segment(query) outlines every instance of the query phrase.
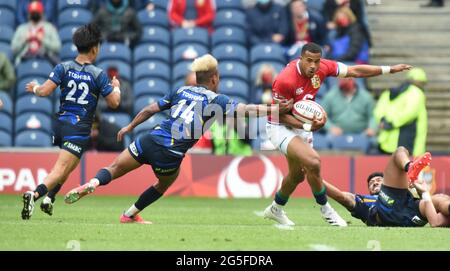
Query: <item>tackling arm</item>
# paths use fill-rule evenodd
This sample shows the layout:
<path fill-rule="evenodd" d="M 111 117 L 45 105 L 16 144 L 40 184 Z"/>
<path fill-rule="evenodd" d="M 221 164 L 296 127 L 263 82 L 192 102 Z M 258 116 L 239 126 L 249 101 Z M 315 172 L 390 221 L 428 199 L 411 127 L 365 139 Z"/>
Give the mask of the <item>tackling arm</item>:
<path fill-rule="evenodd" d="M 238 115 L 245 114 L 245 116 L 258 116 L 256 117 L 263 116 L 269 114 L 274 114 L 278 113 L 280 114 L 284 114 L 291 111 L 292 109 L 293 103 L 293 99 L 289 99 L 291 100 L 286 100 L 278 104 L 270 105 L 270 106 L 262 104 L 245 104 L 239 103 L 236 109 L 236 112 Z"/>
<path fill-rule="evenodd" d="M 140 111 L 132 121 L 132 122 L 118 132 L 117 138 L 118 142 L 122 140 L 125 134 L 130 132 L 137 126 L 151 117 L 156 113 L 160 112 L 161 110 L 159 106 L 155 101 L 154 103 L 150 104 Z"/>
<path fill-rule="evenodd" d="M 347 192 L 344 192 L 340 190 L 336 187 L 329 183 L 324 180 L 323 181 L 323 182 L 326 187 L 327 195 L 338 202 L 350 211 L 353 210 L 356 204 L 355 199 L 355 195 L 351 193 Z"/>

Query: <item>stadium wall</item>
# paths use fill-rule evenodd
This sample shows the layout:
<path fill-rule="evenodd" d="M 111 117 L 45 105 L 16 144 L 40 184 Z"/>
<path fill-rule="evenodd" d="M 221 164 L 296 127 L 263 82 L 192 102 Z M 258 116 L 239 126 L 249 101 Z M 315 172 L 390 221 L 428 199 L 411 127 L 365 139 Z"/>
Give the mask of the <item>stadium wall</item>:
<path fill-rule="evenodd" d="M 179 178 L 168 191 L 165 195 L 212 197 L 272 197 L 280 185 L 283 177 L 288 172 L 288 166 L 282 155 L 242 157 L 199 155 L 187 155 L 182 164 Z M 51 152 L 26 152 L 22 153 L 10 152 L 0 152 L 0 194 L 17 194 L 29 190 L 34 190 L 37 184 L 41 183 L 50 171 L 57 157 L 57 153 Z M 371 172 L 382 170 L 390 157 L 384 156 L 354 156 L 337 155 L 335 156 L 322 156 L 322 169 L 324 178 L 343 190 L 363 193 L 367 193 L 366 178 Z M 120 178 L 109 185 L 97 190 L 95 194 L 104 195 L 138 195 L 155 182 L 156 178 L 148 165 L 142 167 Z M 94 176 L 99 169 L 109 164 L 118 155 L 114 153 L 106 153 L 88 152 L 63 187 L 60 193 L 65 193 L 72 188 Z M 433 157 L 432 167 L 425 169 L 422 173 L 422 177 L 433 186 L 433 192 L 450 192 L 450 181 L 446 181 L 450 176 L 450 157 Z M 306 181 L 295 190 L 294 197 L 309 197 L 313 196 Z"/>

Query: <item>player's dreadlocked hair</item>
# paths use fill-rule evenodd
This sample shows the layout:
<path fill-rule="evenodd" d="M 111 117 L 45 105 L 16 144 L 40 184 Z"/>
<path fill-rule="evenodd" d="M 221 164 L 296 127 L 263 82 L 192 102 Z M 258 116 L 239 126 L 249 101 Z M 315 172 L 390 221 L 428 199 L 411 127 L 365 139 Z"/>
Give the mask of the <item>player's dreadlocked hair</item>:
<path fill-rule="evenodd" d="M 308 51 L 312 53 L 318 53 L 322 54 L 322 50 L 320 46 L 318 44 L 311 42 L 306 44 L 302 47 L 301 54 L 302 55 Z"/>
<path fill-rule="evenodd" d="M 204 84 L 208 82 L 212 76 L 216 74 L 217 72 L 218 61 L 211 55 L 207 54 L 195 59 L 191 66 L 191 70 L 196 73 L 196 76 L 197 84 Z"/>
<path fill-rule="evenodd" d="M 98 27 L 94 24 L 88 24 L 78 28 L 73 35 L 72 40 L 74 45 L 76 46 L 79 53 L 88 53 L 91 49 L 92 48 L 98 46 L 101 40 L 100 35 L 101 37 L 101 33 Z"/>

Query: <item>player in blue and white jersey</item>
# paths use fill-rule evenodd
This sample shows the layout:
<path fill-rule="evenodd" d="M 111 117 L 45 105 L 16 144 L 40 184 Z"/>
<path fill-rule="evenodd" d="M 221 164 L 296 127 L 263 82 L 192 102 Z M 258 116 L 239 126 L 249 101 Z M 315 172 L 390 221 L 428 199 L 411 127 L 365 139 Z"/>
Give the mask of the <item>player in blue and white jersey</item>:
<path fill-rule="evenodd" d="M 122 152 L 111 165 L 100 170 L 92 180 L 86 184 L 76 188 L 66 194 L 65 200 L 68 204 L 75 202 L 84 196 L 94 191 L 97 186 L 107 184 L 113 180 L 145 164 L 151 165 L 158 180 L 156 184 L 147 189 L 139 198 L 120 218 L 120 223 L 149 223 L 141 218 L 138 213 L 162 196 L 178 176 L 180 165 L 186 153 L 198 140 L 214 121 L 218 121 L 225 116 L 233 117 L 242 114 L 252 114 L 256 116 L 262 114 L 275 114 L 279 112 L 289 112 L 292 108 L 292 100 L 273 106 L 245 104 L 237 103 L 225 95 L 217 93 L 219 82 L 218 64 L 216 59 L 210 55 L 204 55 L 193 62 L 192 71 L 196 73 L 197 86 L 185 86 L 171 92 L 156 103 L 152 103 L 141 111 L 128 126 L 122 128 L 118 135 L 118 140 L 122 140 L 124 135 L 133 131 L 136 126 L 150 118 L 156 113 L 168 109 L 172 110 L 170 116 L 157 127 L 140 136 L 129 145 L 128 149 Z"/>
<path fill-rule="evenodd" d="M 73 60 L 56 65 L 45 84 L 39 85 L 35 82 L 31 82 L 26 85 L 27 91 L 41 97 L 50 96 L 59 85 L 61 91 L 59 112 L 54 117 L 52 121 L 53 139 L 53 144 L 61 149 L 59 156 L 53 168 L 42 184 L 38 185 L 35 191 L 29 191 L 23 194 L 23 200 L 22 219 L 29 219 L 33 213 L 35 201 L 46 195 L 50 189 L 49 196 L 45 197 L 41 205 L 41 209 L 48 214 L 52 215 L 55 196 L 72 171 L 76 168 L 83 153 L 89 144 L 92 123 L 100 94 L 104 97 L 109 107 L 116 108 L 120 105 L 120 82 L 115 78 L 110 82 L 105 72 L 93 65 L 100 51 L 100 30 L 94 25 L 90 24 L 78 28 L 73 35 L 73 42 L 78 50 L 78 56 Z"/>

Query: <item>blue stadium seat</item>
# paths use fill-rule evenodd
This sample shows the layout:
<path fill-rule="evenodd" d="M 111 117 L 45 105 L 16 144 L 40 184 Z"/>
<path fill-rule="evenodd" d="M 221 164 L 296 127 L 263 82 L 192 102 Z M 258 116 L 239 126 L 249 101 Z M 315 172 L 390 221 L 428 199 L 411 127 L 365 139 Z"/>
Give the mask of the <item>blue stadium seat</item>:
<path fill-rule="evenodd" d="M 168 2 L 167 0 L 153 0 L 151 1 L 155 7 L 156 8 L 160 9 L 164 11 L 166 11 L 167 10 Z"/>
<path fill-rule="evenodd" d="M 327 0 L 315 0 L 313 1 L 307 1 L 306 4 L 308 8 L 308 9 L 312 9 L 317 12 L 322 13 L 324 5 L 326 1 Z"/>
<path fill-rule="evenodd" d="M 8 58 L 11 62 L 12 64 L 14 63 L 13 59 L 13 55 L 12 50 L 10 44 L 9 44 L 5 42 L 0 42 L 0 52 L 4 53 Z"/>
<path fill-rule="evenodd" d="M 134 81 L 148 77 L 157 77 L 163 79 L 170 82 L 171 76 L 170 68 L 168 64 L 160 61 L 153 60 L 151 61 L 144 61 L 134 67 L 134 71 L 133 75 Z"/>
<path fill-rule="evenodd" d="M 134 50 L 133 60 L 134 64 L 135 65 L 141 62 L 141 61 L 150 60 L 157 60 L 162 61 L 168 63 L 170 63 L 170 53 L 169 48 L 163 45 L 155 44 L 150 44 L 152 43 L 148 44 L 144 44 L 137 46 Z"/>
<path fill-rule="evenodd" d="M 52 72 L 53 68 L 51 64 L 48 61 L 44 60 L 27 60 L 29 61 L 22 62 L 18 65 L 16 70 L 17 76 L 17 78 L 22 78 L 26 76 L 35 76 L 48 77 L 51 72 Z"/>
<path fill-rule="evenodd" d="M 192 63 L 193 62 L 188 61 L 184 61 L 175 65 L 174 69 L 173 67 L 173 72 L 172 81 L 183 80 L 183 82 L 186 76 L 190 71 L 190 67 Z"/>
<path fill-rule="evenodd" d="M 22 147 L 51 147 L 52 145 L 51 136 L 45 132 L 32 130 L 28 130 L 20 133 L 16 135 L 15 142 L 15 146 Z"/>
<path fill-rule="evenodd" d="M 219 93 L 231 96 L 238 96 L 243 98 L 247 101 L 250 97 L 250 90 L 246 81 L 233 79 L 235 80 L 227 79 L 223 79 L 225 80 L 221 80 L 219 87 Z"/>
<path fill-rule="evenodd" d="M 68 43 L 72 43 L 72 37 L 77 28 L 75 25 L 69 25 L 59 29 L 58 34 L 59 32 L 60 39 L 62 44 Z"/>
<path fill-rule="evenodd" d="M 13 28 L 15 28 L 16 22 L 15 15 L 13 11 L 9 9 L 4 7 L 0 7 L 0 25 L 3 26 L 7 26 Z"/>
<path fill-rule="evenodd" d="M 71 0 L 58 0 L 57 6 L 58 12 L 62 12 L 63 10 L 76 8 L 77 9 L 81 8 L 82 9 L 88 9 L 89 7 L 89 0 L 75 0 L 77 1 Z"/>
<path fill-rule="evenodd" d="M 285 65 L 281 64 L 277 62 L 262 62 L 255 64 L 251 65 L 250 76 L 250 78 L 251 82 L 255 82 L 257 75 L 261 66 L 265 64 L 272 65 L 276 71 L 278 73 L 285 68 Z"/>
<path fill-rule="evenodd" d="M 248 98 L 242 97 L 238 95 L 227 95 L 237 103 L 247 104 L 249 103 L 249 99 Z"/>
<path fill-rule="evenodd" d="M 268 44 L 260 44 L 255 46 L 251 48 L 250 53 L 250 59 L 251 63 L 255 63 L 265 61 L 278 62 L 282 64 L 286 64 L 287 63 L 286 58 L 284 54 L 284 50 L 280 45 L 272 43 Z"/>
<path fill-rule="evenodd" d="M 180 87 L 185 86 L 185 80 L 186 79 L 183 78 L 179 79 L 173 82 L 171 88 L 171 90 L 175 90 L 174 91 L 179 89 Z"/>
<path fill-rule="evenodd" d="M 61 28 L 65 26 L 72 25 L 83 25 L 88 23 L 92 21 L 93 17 L 91 12 L 88 10 L 81 8 L 68 8 L 70 9 L 66 9 L 60 13 L 59 12 L 58 21 L 58 28 Z"/>
<path fill-rule="evenodd" d="M 0 91 L 0 99 L 3 103 L 3 107 L 1 109 L 0 107 L 0 112 L 3 112 L 8 114 L 11 115 L 13 114 L 13 102 L 9 94 L 3 91 Z"/>
<path fill-rule="evenodd" d="M 126 79 L 127 81 L 131 81 L 132 77 L 131 76 L 131 68 L 129 64 L 122 61 L 114 60 L 107 60 L 100 62 L 96 65 L 106 72 L 107 71 L 109 67 L 114 67 L 118 69 L 119 70 L 120 78 Z"/>
<path fill-rule="evenodd" d="M 133 90 L 134 98 L 136 99 L 142 96 L 147 95 L 165 95 L 170 92 L 170 87 L 167 81 L 161 79 L 155 78 L 145 78 L 147 79 L 142 79 L 138 81 L 134 84 L 134 92 Z"/>
<path fill-rule="evenodd" d="M 78 52 L 76 46 L 70 42 L 66 42 L 68 43 L 64 43 L 61 49 L 60 56 L 61 60 L 63 61 L 67 61 L 75 59 L 78 54 Z"/>
<path fill-rule="evenodd" d="M 213 23 L 214 27 L 217 28 L 225 26 L 230 27 L 228 26 L 239 27 L 245 30 L 246 26 L 246 16 L 244 12 L 242 11 L 237 10 L 233 9 L 228 9 L 226 10 L 221 10 L 217 12 Z"/>
<path fill-rule="evenodd" d="M 12 123 L 12 119 L 10 115 L 0 111 L 0 123 L 1 123 L 0 127 L 0 131 L 4 131 L 10 133 L 12 132 L 12 127 L 13 127 Z"/>
<path fill-rule="evenodd" d="M 172 31 L 172 36 L 173 46 L 176 46 L 180 44 L 191 43 L 197 43 L 206 47 L 209 47 L 209 37 L 208 30 L 205 28 L 196 27 L 194 28 L 177 28 Z"/>
<path fill-rule="evenodd" d="M 249 63 L 248 62 L 248 53 L 247 48 L 243 46 L 238 44 L 221 44 L 216 47 L 213 48 L 212 53 L 219 61 L 239 61 L 245 64 Z"/>
<path fill-rule="evenodd" d="M 169 47 L 171 46 L 171 36 L 169 31 L 165 28 L 157 26 L 147 26 L 143 28 L 143 31 L 140 42 L 141 44 L 148 43 L 159 43 L 163 45 L 165 45 Z"/>
<path fill-rule="evenodd" d="M 55 113 L 59 112 L 60 103 L 60 99 L 58 98 L 59 99 L 55 99 L 55 100 L 53 108 L 53 112 Z M 59 95 L 56 97 L 60 97 L 60 93 Z M 57 90 L 60 90 L 58 87 Z"/>
<path fill-rule="evenodd" d="M 100 62 L 107 60 L 118 60 L 122 61 L 126 63 L 130 63 L 132 58 L 131 56 L 131 52 L 130 48 L 122 43 L 111 43 L 107 42 L 102 44 L 100 50 L 99 57 L 98 55 L 97 61 Z"/>
<path fill-rule="evenodd" d="M 9 9 L 14 12 L 15 11 L 16 11 L 17 6 L 16 2 L 18 1 L 3 0 L 0 0 L 0 9 L 6 8 Z"/>
<path fill-rule="evenodd" d="M 332 138 L 331 141 L 332 148 L 336 150 L 353 150 L 360 151 L 366 153 L 369 149 L 370 145 L 370 141 L 368 137 L 364 135 L 360 134 L 349 134 L 347 135 L 337 136 Z"/>
<path fill-rule="evenodd" d="M 208 53 L 209 51 L 207 47 L 202 45 L 196 44 L 180 44 L 174 48 L 172 58 L 173 63 L 175 64 L 181 61 L 193 61 L 193 59 L 201 56 Z"/>
<path fill-rule="evenodd" d="M 138 12 L 138 18 L 142 25 L 145 26 L 160 26 L 164 28 L 168 28 L 169 27 L 169 23 L 168 19 L 167 12 L 159 9 L 156 9 L 152 11 L 142 10 Z"/>
<path fill-rule="evenodd" d="M 9 44 L 11 43 L 14 33 L 14 32 L 13 28 L 7 25 L 0 25 L 0 42 L 5 42 Z"/>
<path fill-rule="evenodd" d="M 214 47 L 220 44 L 225 43 L 236 43 L 245 46 L 247 45 L 247 36 L 244 30 L 236 27 L 220 27 L 215 30 L 211 37 L 211 43 L 212 47 Z"/>
<path fill-rule="evenodd" d="M 248 74 L 249 72 L 247 66 L 239 62 L 228 61 L 224 61 L 219 63 L 219 70 L 221 78 L 226 79 L 238 79 L 246 81 L 248 81 Z"/>
<path fill-rule="evenodd" d="M 50 99 L 48 98 L 41 97 L 37 97 L 33 95 L 28 95 L 26 96 L 21 97 L 16 101 L 15 108 L 15 112 L 16 116 L 22 113 L 27 112 L 40 112 L 44 113 L 49 114 L 49 115 L 53 113 L 53 107 Z"/>
<path fill-rule="evenodd" d="M 216 1 L 216 9 L 219 11 L 226 9 L 232 9 L 243 10 L 242 0 L 223 0 L 219 1 Z"/>
<path fill-rule="evenodd" d="M 103 113 L 101 116 L 101 118 L 107 121 L 112 124 L 114 124 L 121 128 L 127 126 L 131 121 L 131 119 L 129 115 L 125 113 Z"/>
<path fill-rule="evenodd" d="M 313 138 L 313 145 L 314 149 L 319 150 L 326 150 L 331 148 L 331 143 L 326 135 L 325 135 L 318 133 L 314 133 Z"/>
<path fill-rule="evenodd" d="M 134 101 L 134 108 L 133 113 L 134 111 L 134 115 L 136 115 L 144 108 L 150 104 L 154 102 L 156 102 L 164 96 L 160 95 L 145 95 L 147 96 L 142 96 Z"/>
<path fill-rule="evenodd" d="M 26 84 L 30 82 L 35 81 L 39 84 L 41 85 L 42 84 L 47 80 L 47 77 L 32 76 L 30 77 L 25 77 L 20 79 L 17 84 L 16 93 L 16 98 L 26 95 L 30 94 L 30 93 L 26 91 Z"/>
<path fill-rule="evenodd" d="M 168 117 L 162 113 L 158 113 L 154 115 L 151 118 L 137 126 L 134 130 L 134 135 L 135 133 L 136 137 L 143 133 L 145 133 L 149 131 L 155 127 L 155 126 L 160 125 L 162 121 L 163 121 Z"/>
<path fill-rule="evenodd" d="M 48 115 L 42 113 L 36 112 L 27 112 L 29 113 L 24 113 L 17 116 L 15 120 L 15 133 L 17 134 L 25 130 L 41 130 L 47 133 L 52 133 L 51 117 Z"/>
<path fill-rule="evenodd" d="M 12 145 L 12 139 L 11 134 L 0 130 L 0 147 L 11 147 Z"/>

